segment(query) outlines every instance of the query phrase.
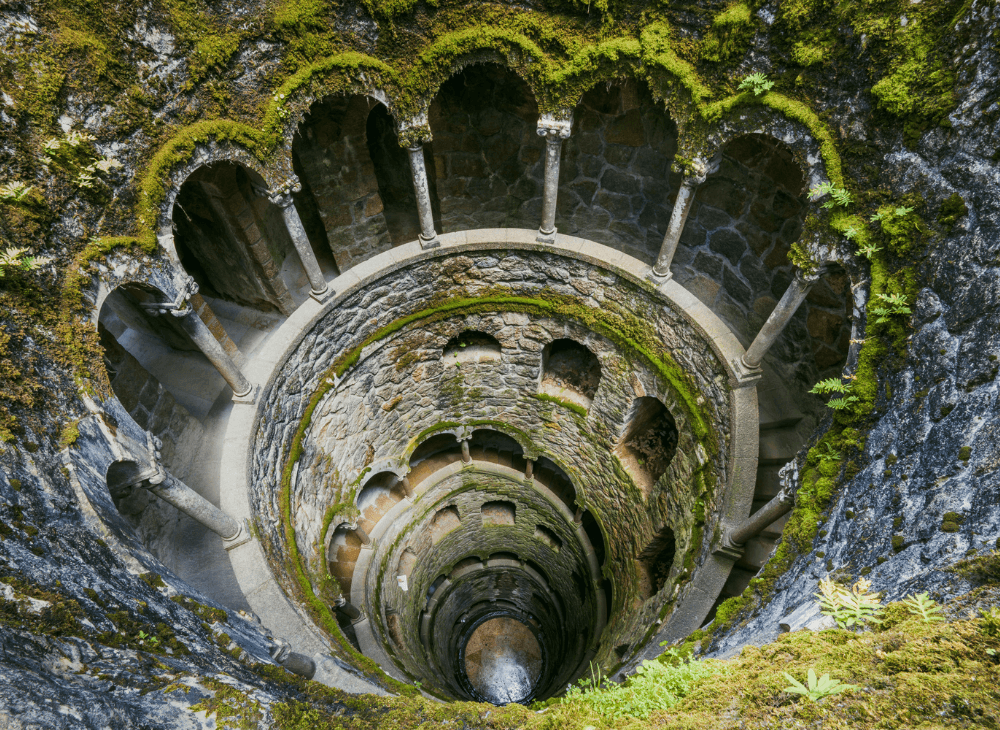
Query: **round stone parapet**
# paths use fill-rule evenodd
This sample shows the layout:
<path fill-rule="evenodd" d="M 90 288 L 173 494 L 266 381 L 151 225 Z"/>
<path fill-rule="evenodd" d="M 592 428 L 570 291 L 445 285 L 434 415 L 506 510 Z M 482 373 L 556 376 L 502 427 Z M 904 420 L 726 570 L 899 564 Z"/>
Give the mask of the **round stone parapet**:
<path fill-rule="evenodd" d="M 633 559 L 662 525 L 677 529 L 678 551 L 694 568 L 674 571 L 671 594 L 644 599 L 674 606 L 656 637 L 682 635 L 700 625 L 726 580 L 733 559 L 713 555 L 709 541 L 716 525 L 746 518 L 753 495 L 758 433 L 755 389 L 741 382 L 731 364 L 744 353 L 737 339 L 717 317 L 674 280 L 651 286 L 646 265 L 620 252 L 586 240 L 558 235 L 554 244 L 537 244 L 534 230 L 493 229 L 441 235 L 441 247 L 428 252 L 416 241 L 375 256 L 332 281 L 335 295 L 322 303 L 309 300 L 291 315 L 244 370 L 251 381 L 265 384 L 256 403 L 232 406 L 223 457 L 221 500 L 224 511 L 251 520 L 260 539 L 230 551 L 236 575 L 250 604 L 272 630 L 311 649 L 334 647 L 347 660 L 357 659 L 331 623 L 330 598 L 320 579 L 326 568 L 314 545 L 323 544 L 325 525 L 356 509 L 353 501 L 374 469 L 405 475 L 410 454 L 429 435 L 455 429 L 518 432 L 571 476 L 581 505 L 594 515 L 608 542 L 606 569 L 615 597 L 602 643 L 605 657 L 616 636 L 645 634 L 648 627 L 629 624 L 636 593 Z M 677 456 L 647 501 L 595 443 L 611 448 L 622 434 L 632 401 L 641 396 L 656 396 L 677 416 L 680 439 Z M 537 397 L 541 350 L 560 336 L 579 341 L 596 353 L 603 369 L 597 396 L 584 414 Z M 491 362 L 457 366 L 466 382 L 441 369 L 440 349 L 451 336 L 468 328 L 498 337 L 505 359 L 490 373 Z"/>

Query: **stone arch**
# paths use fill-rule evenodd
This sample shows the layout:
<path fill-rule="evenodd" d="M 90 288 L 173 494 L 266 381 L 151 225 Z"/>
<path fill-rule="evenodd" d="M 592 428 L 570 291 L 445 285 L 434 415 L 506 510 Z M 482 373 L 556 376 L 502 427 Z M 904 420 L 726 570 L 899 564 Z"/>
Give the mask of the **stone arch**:
<path fill-rule="evenodd" d="M 275 166 L 265 164 L 252 152 L 240 145 L 228 140 L 217 140 L 213 139 L 196 146 L 182 166 L 173 170 L 165 183 L 166 191 L 163 203 L 161 204 L 157 228 L 159 232 L 160 243 L 174 260 L 179 262 L 174 245 L 173 226 L 174 208 L 181 189 L 188 179 L 201 168 L 222 162 L 231 162 L 253 172 L 269 189 L 280 187 L 283 181 Z"/>
<path fill-rule="evenodd" d="M 371 141 L 368 135 L 368 120 L 376 110 L 386 108 L 376 98 L 360 93 L 342 93 L 326 96 L 313 102 L 297 127 L 290 148 L 291 162 L 302 187 L 295 195 L 296 207 L 302 211 L 303 223 L 314 248 L 333 258 L 339 271 L 343 271 L 392 246 L 384 210 L 385 199 L 380 192 L 377 171 L 371 153 Z M 416 216 L 415 203 L 411 213 Z"/>
<path fill-rule="evenodd" d="M 369 532 L 379 520 L 396 504 L 404 499 L 406 495 L 400 479 L 393 471 L 383 471 L 375 474 L 366 480 L 363 487 L 359 491 L 355 502 L 360 513 L 359 526 Z"/>
<path fill-rule="evenodd" d="M 805 218 L 820 203 L 808 201 L 808 178 L 819 174 L 810 154 L 803 156 L 802 144 L 807 151 L 812 137 L 776 136 L 780 129 L 768 131 L 742 131 L 715 145 L 714 170 L 698 188 L 674 261 L 675 277 L 726 321 L 744 342 L 749 343 L 791 282 L 797 267 L 787 258 L 792 246 L 801 238 Z M 781 359 L 787 363 L 800 363 L 801 379 L 815 381 L 824 373 L 835 370 L 846 360 L 850 338 L 852 302 L 848 277 L 836 264 L 816 286 L 781 340 Z"/>
<path fill-rule="evenodd" d="M 626 419 L 626 424 L 618 443 L 615 452 L 644 494 L 649 497 L 657 481 L 665 473 L 676 452 L 679 434 L 674 417 L 660 399 L 650 396 L 642 396 L 633 401 Z"/>
<path fill-rule="evenodd" d="M 173 210 L 175 252 L 184 270 L 195 279 L 204 295 L 225 299 L 240 305 L 261 311 L 278 311 L 288 317 L 297 305 L 292 293 L 302 289 L 304 272 L 279 207 L 268 198 L 267 182 L 255 171 L 235 162 L 220 161 L 201 167 L 189 176 L 179 191 Z"/>
<path fill-rule="evenodd" d="M 499 360 L 501 355 L 501 346 L 498 340 L 492 335 L 476 330 L 464 330 L 447 341 L 442 351 L 442 361 L 446 366 L 454 363 L 489 362 Z"/>
<path fill-rule="evenodd" d="M 612 246 L 648 263 L 655 260 L 669 221 L 672 203 L 681 178 L 670 170 L 677 152 L 678 128 L 661 103 L 656 100 L 649 84 L 640 77 L 629 77 L 597 82 L 582 93 L 574 109 L 572 133 L 563 145 L 556 224 L 561 233 L 582 237 Z"/>
<path fill-rule="evenodd" d="M 663 589 L 670 577 L 676 555 L 676 541 L 672 526 L 666 525 L 661 528 L 638 556 L 636 562 L 639 578 L 639 596 L 641 600 L 645 600 L 657 594 Z"/>
<path fill-rule="evenodd" d="M 207 409 L 203 404 L 211 402 L 224 386 L 220 376 L 216 376 L 211 364 L 196 346 L 175 316 L 156 316 L 143 306 L 169 301 L 167 295 L 157 287 L 144 281 L 123 282 L 105 296 L 97 313 L 97 330 L 110 386 L 119 403 L 139 427 L 148 430 L 163 442 L 162 453 L 167 464 L 177 473 L 183 473 L 203 430 L 199 419 Z M 176 367 L 179 360 L 206 372 L 206 377 L 196 384 L 178 376 Z"/>
<path fill-rule="evenodd" d="M 534 99 L 542 99 L 544 94 L 540 79 L 529 71 L 530 67 L 523 63 L 520 49 L 513 47 L 503 50 L 494 46 L 470 47 L 475 45 L 480 39 L 470 39 L 469 49 L 454 55 L 448 59 L 435 59 L 437 64 L 425 88 L 417 90 L 421 100 L 411 121 L 426 125 L 434 98 L 440 93 L 442 87 L 450 80 L 472 66 L 488 64 L 499 66 L 517 76 L 529 89 Z M 445 46 L 450 42 L 446 41 L 440 45 L 431 46 L 426 53 L 429 57 L 438 54 L 438 48 Z M 446 47 L 443 53 L 450 53 Z"/>
<path fill-rule="evenodd" d="M 562 398 L 581 405 L 586 408 L 590 406 L 597 392 L 601 378 L 601 365 L 599 359 L 589 348 L 573 339 L 560 338 L 546 344 L 542 351 L 540 381 L 540 392 L 556 398 Z"/>
<path fill-rule="evenodd" d="M 437 229 L 443 233 L 467 229 L 498 227 L 536 227 L 541 211 L 543 153 L 544 143 L 537 133 L 538 105 L 529 85 L 509 67 L 493 62 L 477 62 L 463 67 L 436 90 L 428 110 L 428 123 L 434 138 L 426 145 L 431 193 Z"/>

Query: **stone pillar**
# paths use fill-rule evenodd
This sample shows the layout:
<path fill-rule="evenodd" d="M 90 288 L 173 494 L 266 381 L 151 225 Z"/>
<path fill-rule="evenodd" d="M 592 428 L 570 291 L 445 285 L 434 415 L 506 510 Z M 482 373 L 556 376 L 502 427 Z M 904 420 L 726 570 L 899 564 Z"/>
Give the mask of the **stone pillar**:
<path fill-rule="evenodd" d="M 408 476 L 404 476 L 399 479 L 399 483 L 402 487 L 406 497 L 412 499 L 414 491 L 409 481 Z"/>
<path fill-rule="evenodd" d="M 361 613 L 359 609 L 342 597 L 338 597 L 334 602 L 334 606 L 335 610 L 341 613 L 353 622 L 356 621 L 361 617 Z"/>
<path fill-rule="evenodd" d="M 554 243 L 557 230 L 555 224 L 562 140 L 570 137 L 572 117 L 561 119 L 551 114 L 543 114 L 538 120 L 537 133 L 546 140 L 542 218 L 536 241 L 544 243 Z"/>
<path fill-rule="evenodd" d="M 238 521 L 228 515 L 182 482 L 165 471 L 158 475 L 150 478 L 148 490 L 164 501 L 173 506 L 227 541 L 235 539 L 242 529 Z"/>
<path fill-rule="evenodd" d="M 269 653 L 274 661 L 288 670 L 307 679 L 311 679 L 315 674 L 316 667 L 314 660 L 303 654 L 291 651 L 290 645 L 282 639 L 275 638 Z"/>
<path fill-rule="evenodd" d="M 273 191 L 268 191 L 268 199 L 281 209 L 283 218 L 290 237 L 306 272 L 311 288 L 310 295 L 318 301 L 322 301 L 329 292 L 329 288 L 308 238 L 300 217 L 294 205 L 292 193 L 301 191 L 301 184 L 297 178 L 292 178 L 283 188 Z"/>
<path fill-rule="evenodd" d="M 529 480 L 533 478 L 534 459 L 526 459 L 525 474 L 525 478 Z"/>
<path fill-rule="evenodd" d="M 359 523 L 355 522 L 356 523 L 344 523 L 343 526 L 347 529 L 354 532 L 355 534 L 361 542 L 363 546 L 371 546 L 372 540 L 366 531 L 360 527 Z"/>
<path fill-rule="evenodd" d="M 668 280 L 671 276 L 670 267 L 674 256 L 698 187 L 704 182 L 707 176 L 704 172 L 704 168 L 699 166 L 696 172 L 689 173 L 684 176 L 674 204 L 664 239 L 656 262 L 652 270 L 653 275 L 661 280 Z"/>
<path fill-rule="evenodd" d="M 760 533 L 768 526 L 789 512 L 792 508 L 794 500 L 792 492 L 787 488 L 783 488 L 777 495 L 755 513 L 739 524 L 725 531 L 721 547 L 714 552 L 738 558 L 742 554 L 746 542 Z"/>
<path fill-rule="evenodd" d="M 461 440 L 462 462 L 465 464 L 471 464 L 472 462 L 469 444 L 468 440 Z"/>
<path fill-rule="evenodd" d="M 576 511 L 574 517 L 574 521 L 577 525 L 582 523 L 582 518 L 584 511 L 583 507 L 577 506 Z"/>
<path fill-rule="evenodd" d="M 417 203 L 420 228 L 419 238 L 421 247 L 425 249 L 433 248 L 440 245 L 433 223 L 433 214 L 422 142 L 408 148 L 409 157 Z"/>
<path fill-rule="evenodd" d="M 807 274 L 800 269 L 796 271 L 795 277 L 746 352 L 742 355 L 738 363 L 740 372 L 751 375 L 759 370 L 763 357 L 774 343 L 804 300 L 813 284 L 822 276 L 823 269 L 819 268 L 815 272 Z"/>
<path fill-rule="evenodd" d="M 246 398 L 252 394 L 253 387 L 207 326 L 197 314 L 190 301 L 190 297 L 197 292 L 198 287 L 191 277 L 187 277 L 185 284 L 181 289 L 175 302 L 145 303 L 141 306 L 149 313 L 162 315 L 168 313 L 178 318 L 182 327 L 194 343 L 216 368 L 232 389 L 237 398 Z"/>

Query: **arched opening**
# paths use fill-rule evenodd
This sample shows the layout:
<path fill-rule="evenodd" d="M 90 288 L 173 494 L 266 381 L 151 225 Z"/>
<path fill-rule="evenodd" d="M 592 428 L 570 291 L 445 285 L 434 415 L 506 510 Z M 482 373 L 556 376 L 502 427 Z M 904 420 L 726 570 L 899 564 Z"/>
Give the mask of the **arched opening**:
<path fill-rule="evenodd" d="M 534 534 L 535 538 L 545 544 L 554 552 L 559 552 L 562 546 L 562 541 L 552 530 L 545 526 L 541 525 L 537 525 Z"/>
<path fill-rule="evenodd" d="M 493 227 L 537 227 L 541 212 L 543 142 L 537 134 L 538 107 L 526 83 L 512 71 L 494 63 L 469 65 L 444 83 L 430 105 L 428 121 L 434 138 L 426 149 L 437 210 L 438 230 L 442 232 Z"/>
<path fill-rule="evenodd" d="M 515 439 L 501 432 L 488 429 L 476 429 L 469 438 L 470 454 L 472 459 L 507 466 L 519 471 L 524 471 L 526 463 L 523 457 L 523 448 Z"/>
<path fill-rule="evenodd" d="M 221 299 L 264 312 L 277 311 L 288 316 L 307 295 L 309 283 L 293 244 L 280 209 L 268 199 L 264 181 L 255 173 L 249 172 L 239 165 L 226 161 L 199 168 L 182 184 L 173 209 L 176 251 L 184 268 L 195 280 L 204 296 Z"/>
<path fill-rule="evenodd" d="M 367 532 L 371 531 L 381 518 L 406 496 L 405 492 L 398 477 L 393 472 L 380 472 L 370 478 L 359 493 L 357 499 L 357 504 L 361 517 L 358 525 Z"/>
<path fill-rule="evenodd" d="M 396 246 L 417 239 L 419 224 L 412 174 L 407 152 L 400 147 L 392 118 L 384 105 L 379 104 L 373 107 L 367 118 L 366 129 L 368 149 L 373 164 L 380 197 L 384 207 L 383 213 L 392 245 Z"/>
<path fill-rule="evenodd" d="M 660 102 L 655 101 L 646 81 L 633 79 L 623 79 L 607 83 L 599 83 L 584 93 L 574 113 L 572 136 L 564 142 L 560 178 L 556 224 L 561 232 L 606 244 L 650 263 L 655 260 L 665 233 L 679 179 L 670 169 L 677 148 L 677 129 Z"/>
<path fill-rule="evenodd" d="M 499 360 L 501 355 L 501 347 L 499 341 L 494 337 L 486 333 L 473 330 L 466 330 L 451 338 L 446 344 L 443 350 L 442 361 L 446 367 L 470 363 L 494 362 Z"/>
<path fill-rule="evenodd" d="M 659 593 L 664 587 L 670 576 L 676 553 L 676 546 L 674 532 L 670 526 L 663 526 L 638 557 L 637 566 L 639 577 L 639 593 L 641 600 L 645 600 Z"/>
<path fill-rule="evenodd" d="M 484 503 L 481 507 L 482 525 L 512 526 L 515 524 L 516 516 L 516 507 L 514 503 L 505 501 L 494 501 Z"/>
<path fill-rule="evenodd" d="M 575 486 L 564 470 L 549 458 L 543 456 L 536 459 L 532 477 L 551 491 L 573 512 L 577 510 Z"/>
<path fill-rule="evenodd" d="M 339 271 L 344 271 L 376 254 L 389 249 L 391 244 L 379 182 L 370 149 L 368 122 L 372 109 L 381 106 L 373 99 L 360 95 L 339 95 L 326 98 L 314 104 L 295 135 L 292 148 L 294 166 L 303 186 L 303 195 L 308 191 L 313 203 L 318 224 L 314 224 L 314 236 L 324 235 Z"/>
<path fill-rule="evenodd" d="M 626 428 L 615 452 L 637 484 L 647 497 L 651 494 L 656 483 L 666 471 L 675 454 L 678 438 L 678 433 L 674 419 L 664 404 L 656 398 L 645 396 L 634 400 L 627 419 Z"/>
<path fill-rule="evenodd" d="M 557 339 L 546 345 L 542 353 L 541 381 L 540 392 L 547 395 L 589 407 L 597 391 L 601 375 L 601 365 L 596 355 L 583 345 L 571 339 Z"/>
<path fill-rule="evenodd" d="M 362 541 L 353 530 L 349 529 L 347 525 L 340 525 L 333 530 L 326 547 L 326 555 L 330 575 L 336 579 L 343 596 L 350 596 L 355 566 L 362 548 Z"/>
<path fill-rule="evenodd" d="M 435 472 L 444 467 L 462 459 L 461 445 L 453 434 L 447 433 L 432 435 L 416 447 L 409 460 L 409 482 L 414 487 Z"/>
<path fill-rule="evenodd" d="M 155 288 L 144 284 L 128 283 L 118 287 L 106 297 L 98 314 L 98 331 L 111 388 L 120 403 L 138 425 L 154 434 L 163 442 L 162 455 L 165 466 L 174 474 L 184 474 L 197 449 L 203 434 L 202 422 L 215 399 L 227 389 L 225 382 L 205 356 L 198 349 L 174 316 L 157 316 L 146 309 L 144 305 L 166 301 L 167 297 Z"/>
<path fill-rule="evenodd" d="M 585 511 L 582 516 L 582 525 L 594 551 L 599 566 L 603 566 L 605 561 L 606 553 L 603 532 L 598 522 L 591 512 Z"/>
<path fill-rule="evenodd" d="M 435 545 L 451 532 L 457 529 L 461 526 L 461 519 L 457 507 L 453 506 L 448 506 L 438 511 L 431 520 L 428 530 L 432 544 Z"/>

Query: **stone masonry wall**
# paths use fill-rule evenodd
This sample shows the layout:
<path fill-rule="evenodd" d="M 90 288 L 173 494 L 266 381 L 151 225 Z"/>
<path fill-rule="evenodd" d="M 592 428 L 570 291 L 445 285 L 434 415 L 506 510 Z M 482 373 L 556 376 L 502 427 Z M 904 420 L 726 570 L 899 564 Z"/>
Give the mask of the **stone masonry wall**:
<path fill-rule="evenodd" d="M 624 251 L 641 260 L 651 262 L 656 259 L 667 225 L 680 176 L 669 172 L 676 150 L 676 128 L 660 104 L 655 103 L 645 82 L 630 80 L 610 85 L 599 84 L 584 94 L 574 113 L 572 134 L 563 144 L 556 225 L 561 232 L 590 239 Z"/>
<path fill-rule="evenodd" d="M 537 106 L 526 84 L 514 73 L 494 64 L 472 65 L 444 83 L 430 107 L 429 122 L 434 140 L 425 147 L 437 228 L 440 233 L 476 228 L 509 227 L 537 228 L 540 222 L 544 141 L 537 134 Z"/>
<path fill-rule="evenodd" d="M 688 548 L 696 496 L 688 483 L 670 481 L 692 470 L 699 460 L 684 414 L 673 396 L 659 386 L 640 360 L 625 359 L 613 344 L 574 323 L 532 319 L 523 314 L 471 315 L 428 331 L 405 329 L 375 347 L 315 411 L 291 504 L 300 546 L 319 540 L 317 518 L 368 464 L 404 455 L 409 442 L 420 431 L 443 421 L 485 417 L 510 422 L 530 434 L 583 488 L 583 499 L 605 525 L 611 574 L 617 584 L 616 607 L 630 606 L 636 594 L 634 560 L 666 519 L 673 521 L 680 555 Z M 282 539 L 277 532 L 277 486 L 282 457 L 307 401 L 332 361 L 377 328 L 421 308 L 424 296 L 453 292 L 465 296 L 484 291 L 487 282 L 508 284 L 519 296 L 541 295 L 543 288 L 572 295 L 587 294 L 580 300 L 592 308 L 628 312 L 649 324 L 690 377 L 724 454 L 729 432 L 728 390 L 713 352 L 678 314 L 662 306 L 650 307 L 643 291 L 595 267 L 548 254 L 481 253 L 429 260 L 390 275 L 344 301 L 308 334 L 277 380 L 282 386 L 263 395 L 267 419 L 260 423 L 252 467 L 253 500 L 263 540 L 273 558 L 283 554 Z M 643 394 L 662 398 L 674 415 L 682 437 L 671 469 L 649 502 L 607 454 L 617 441 L 633 399 Z M 546 341 L 567 335 L 589 345 L 603 362 L 602 382 L 586 421 L 557 404 L 538 402 L 534 397 L 541 348 Z M 481 379 L 470 372 L 440 373 L 441 347 L 465 327 L 490 332 L 512 353 L 512 360 Z M 716 455 L 712 467 L 719 484 L 726 484 L 725 463 Z M 706 515 L 714 516 L 719 493 L 704 495 Z"/>
<path fill-rule="evenodd" d="M 303 184 L 303 190 L 295 196 L 296 206 L 309 211 L 315 210 L 323 225 L 327 244 L 333 253 L 338 269 L 343 271 L 375 254 L 388 249 L 391 244 L 378 183 L 367 140 L 366 123 L 374 102 L 365 96 L 333 96 L 314 105 L 295 138 L 293 145 L 293 155 L 297 173 Z"/>

